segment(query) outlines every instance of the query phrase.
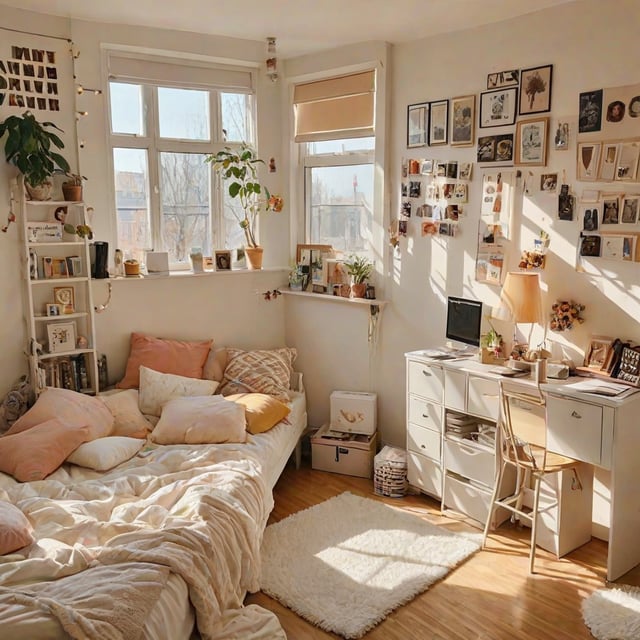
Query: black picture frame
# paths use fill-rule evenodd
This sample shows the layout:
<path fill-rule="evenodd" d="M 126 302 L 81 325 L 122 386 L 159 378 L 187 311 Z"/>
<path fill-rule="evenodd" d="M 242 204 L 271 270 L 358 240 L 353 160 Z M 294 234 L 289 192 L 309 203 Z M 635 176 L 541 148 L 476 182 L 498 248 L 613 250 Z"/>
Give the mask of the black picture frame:
<path fill-rule="evenodd" d="M 601 130 L 602 114 L 603 90 L 599 90 L 583 92 L 579 94 L 579 109 L 578 132 L 581 133 L 596 132 Z"/>
<path fill-rule="evenodd" d="M 552 82 L 553 76 L 553 65 L 549 64 L 521 70 L 520 74 L 519 97 L 519 115 L 529 115 L 551 111 Z"/>
<path fill-rule="evenodd" d="M 512 125 L 515 123 L 518 104 L 518 91 L 517 87 L 509 87 L 480 93 L 479 124 L 480 128 L 496 127 Z"/>
<path fill-rule="evenodd" d="M 429 133 L 428 142 L 430 146 L 446 145 L 448 142 L 449 120 L 449 99 L 442 99 L 444 100 L 433 101 L 429 103 L 429 125 L 428 129 Z"/>
<path fill-rule="evenodd" d="M 407 148 L 421 147 L 427 145 L 427 132 L 429 124 L 429 103 L 418 103 L 408 105 L 407 110 Z"/>

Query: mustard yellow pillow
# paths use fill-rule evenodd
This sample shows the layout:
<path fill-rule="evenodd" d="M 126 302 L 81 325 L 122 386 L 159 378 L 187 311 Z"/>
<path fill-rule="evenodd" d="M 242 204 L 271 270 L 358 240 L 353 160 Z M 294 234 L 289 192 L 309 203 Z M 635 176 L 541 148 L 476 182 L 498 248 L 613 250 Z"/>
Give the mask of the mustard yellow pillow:
<path fill-rule="evenodd" d="M 244 406 L 248 432 L 254 435 L 265 432 L 287 417 L 290 412 L 290 407 L 279 400 L 270 395 L 261 393 L 241 393 L 226 396 L 226 399 L 235 402 Z"/>

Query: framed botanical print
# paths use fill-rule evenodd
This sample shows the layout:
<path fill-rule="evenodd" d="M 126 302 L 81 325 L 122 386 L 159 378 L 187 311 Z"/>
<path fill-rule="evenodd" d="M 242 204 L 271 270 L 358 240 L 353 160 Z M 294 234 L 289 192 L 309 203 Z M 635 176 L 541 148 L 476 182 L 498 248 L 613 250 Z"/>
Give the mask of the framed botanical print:
<path fill-rule="evenodd" d="M 576 176 L 579 181 L 593 181 L 597 179 L 597 174 L 600 161 L 601 143 L 588 143 L 584 142 L 578 144 L 577 153 L 577 165 Z"/>
<path fill-rule="evenodd" d="M 516 137 L 515 165 L 540 166 L 546 166 L 547 144 L 549 121 L 549 117 L 543 117 L 539 118 L 525 120 L 517 122 Z"/>
<path fill-rule="evenodd" d="M 435 101 L 429 104 L 430 109 L 429 118 L 429 146 L 448 144 L 448 111 L 449 103 L 446 98 L 445 100 Z"/>
<path fill-rule="evenodd" d="M 517 102 L 517 88 L 507 88 L 494 91 L 484 92 L 480 94 L 480 111 L 479 126 L 482 128 L 509 125 L 514 124 L 516 116 Z"/>
<path fill-rule="evenodd" d="M 520 76 L 520 89 L 519 114 L 524 115 L 548 112 L 551 108 L 552 75 L 553 65 L 547 65 L 522 70 Z"/>
<path fill-rule="evenodd" d="M 474 144 L 475 103 L 475 95 L 469 95 L 451 99 L 451 110 L 452 114 L 451 123 L 451 135 L 450 144 L 453 146 L 470 146 Z"/>
<path fill-rule="evenodd" d="M 429 108 L 429 103 L 416 104 L 408 105 L 407 112 L 407 148 L 425 146 L 427 143 L 427 132 Z"/>

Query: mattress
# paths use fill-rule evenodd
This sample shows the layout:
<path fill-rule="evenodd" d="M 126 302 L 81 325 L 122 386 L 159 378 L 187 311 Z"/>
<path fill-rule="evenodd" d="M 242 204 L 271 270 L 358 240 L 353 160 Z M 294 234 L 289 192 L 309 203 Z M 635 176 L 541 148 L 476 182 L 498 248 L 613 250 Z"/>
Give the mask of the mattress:
<path fill-rule="evenodd" d="M 210 623 L 215 611 L 201 601 L 209 599 L 235 603 L 237 608 L 223 609 L 218 615 L 242 630 L 242 637 L 285 638 L 274 615 L 256 607 L 242 608 L 244 593 L 258 589 L 260 540 L 273 504 L 271 491 L 306 426 L 306 410 L 304 393 L 291 392 L 291 413 L 287 419 L 264 434 L 250 435 L 246 444 L 148 446 L 143 451 L 146 457 L 138 457 L 104 474 L 72 465 L 64 465 L 37 487 L 17 483 L 10 477 L 0 473 L 0 488 L 31 517 L 50 511 L 62 521 L 67 517 L 74 532 L 72 539 L 65 540 L 65 527 L 61 525 L 58 532 L 44 515 L 35 535 L 41 548 L 24 562 L 15 562 L 13 556 L 0 557 L 0 637 L 46 640 L 73 637 L 93 637 L 84 629 L 73 635 L 60 621 L 62 617 L 49 614 L 44 597 L 37 594 L 25 603 L 24 599 L 14 600 L 12 584 L 41 580 L 51 585 L 51 578 L 74 574 L 77 565 L 94 564 L 77 531 L 84 531 L 83 519 L 90 521 L 102 502 L 124 502 L 112 508 L 109 523 L 98 527 L 99 531 L 113 527 L 126 552 L 127 562 L 141 559 L 143 568 L 148 555 L 169 547 L 173 540 L 167 530 L 183 517 L 187 527 L 198 521 L 213 496 L 218 502 L 217 509 L 223 511 L 220 522 L 197 534 L 206 536 L 212 552 L 222 546 L 229 547 L 228 567 L 212 560 L 220 576 L 209 577 L 223 593 L 207 599 L 201 596 L 211 585 L 186 584 L 192 579 L 186 569 L 181 576 L 175 569 L 185 562 L 178 557 L 174 571 L 158 568 L 153 601 L 145 611 L 141 637 L 147 640 L 190 639 L 197 616 L 200 626 L 208 630 L 201 636 L 210 639 L 229 637 L 222 626 Z M 115 542 L 111 551 L 109 562 L 119 563 L 122 551 Z M 127 492 L 139 491 L 133 507 L 127 503 Z M 215 529 L 229 526 L 233 523 L 233 536 Z M 193 467 L 199 475 L 196 482 L 188 472 Z M 246 538 L 252 540 L 248 549 L 239 546 Z M 207 494 L 198 502 L 194 502 L 193 494 Z M 98 536 L 87 527 L 86 538 Z M 141 520 L 145 523 L 141 534 L 136 526 Z M 93 502 L 79 501 L 87 493 Z M 209 481 L 216 489 L 212 495 L 208 488 Z M 238 539 L 236 548 L 231 544 L 230 537 Z M 156 526 L 160 529 L 152 532 L 144 528 Z M 170 537 L 155 540 L 161 533 Z M 264 629 L 272 629 L 272 635 L 266 635 Z M 158 483 L 157 491 L 150 492 L 154 484 Z M 152 541 L 146 546 L 145 535 Z"/>

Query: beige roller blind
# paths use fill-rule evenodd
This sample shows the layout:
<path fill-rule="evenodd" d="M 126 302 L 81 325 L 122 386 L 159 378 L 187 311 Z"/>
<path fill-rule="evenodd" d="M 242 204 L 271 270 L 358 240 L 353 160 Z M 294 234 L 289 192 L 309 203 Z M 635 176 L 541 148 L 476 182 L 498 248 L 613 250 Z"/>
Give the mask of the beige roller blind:
<path fill-rule="evenodd" d="M 365 72 L 296 85 L 294 89 L 295 135 L 295 142 L 306 142 L 344 138 L 370 136 L 374 134 L 375 114 L 375 71 Z"/>
<path fill-rule="evenodd" d="M 168 87 L 182 87 L 229 90 L 241 92 L 250 92 L 253 86 L 251 71 L 245 68 L 237 68 L 210 64 L 200 61 L 190 61 L 152 56 L 134 56 L 125 52 L 117 52 L 111 51 L 108 58 L 109 78 L 114 81 L 142 83 Z"/>

